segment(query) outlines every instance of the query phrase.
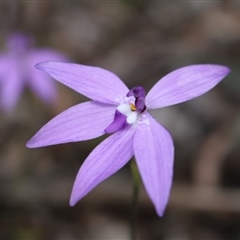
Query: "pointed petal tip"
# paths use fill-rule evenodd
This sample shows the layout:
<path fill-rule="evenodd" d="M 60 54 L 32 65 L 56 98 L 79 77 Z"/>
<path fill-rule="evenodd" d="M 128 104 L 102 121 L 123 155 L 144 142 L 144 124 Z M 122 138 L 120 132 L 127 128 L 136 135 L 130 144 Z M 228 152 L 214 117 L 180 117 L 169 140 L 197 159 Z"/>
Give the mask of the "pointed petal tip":
<path fill-rule="evenodd" d="M 45 147 L 49 145 L 50 144 L 48 144 L 38 141 L 38 139 L 35 134 L 26 144 L 26 147 L 29 148 L 36 148 Z M 53 143 L 52 145 L 54 145 Z"/>
<path fill-rule="evenodd" d="M 163 217 L 166 211 L 167 206 L 169 201 L 169 197 L 166 202 L 161 202 L 159 201 L 155 202 L 157 201 L 152 201 L 153 204 L 156 212 L 159 217 Z"/>
<path fill-rule="evenodd" d="M 71 64 L 69 63 L 58 61 L 43 61 L 45 62 L 40 62 L 36 64 L 35 63 L 35 68 L 42 70 L 44 70 L 46 68 L 51 67 L 49 66 L 56 63 L 65 64 Z"/>
<path fill-rule="evenodd" d="M 166 206 L 162 207 L 163 206 L 155 206 L 156 212 L 159 217 L 163 217 L 165 212 Z"/>
<path fill-rule="evenodd" d="M 229 74 L 231 71 L 231 69 L 229 67 L 225 66 L 223 66 L 227 71 Z"/>
<path fill-rule="evenodd" d="M 77 201 L 72 197 L 71 196 L 69 203 L 70 206 L 73 207 L 76 205 Z"/>
<path fill-rule="evenodd" d="M 157 212 L 157 214 L 159 217 L 163 217 L 164 213 L 164 211 L 160 210 L 162 211 L 156 210 Z"/>
<path fill-rule="evenodd" d="M 70 206 L 73 207 L 76 205 L 79 200 L 83 198 L 83 196 L 79 196 L 78 191 L 76 191 L 75 186 L 76 188 L 75 184 L 76 183 L 74 183 L 70 198 L 69 203 Z"/>
<path fill-rule="evenodd" d="M 33 148 L 42 147 L 37 145 L 36 146 L 34 139 L 33 138 L 31 139 L 26 143 L 26 147 L 29 148 Z"/>
<path fill-rule="evenodd" d="M 46 62 L 41 62 L 36 64 L 35 65 L 34 67 L 38 69 L 41 69 L 42 64 Z"/>
<path fill-rule="evenodd" d="M 228 67 L 224 65 L 212 64 L 201 64 L 197 65 L 192 65 L 193 67 L 196 66 L 200 66 L 200 67 L 202 66 L 203 68 L 207 66 L 211 69 L 214 74 L 214 75 L 219 77 L 219 81 L 217 82 L 219 82 L 228 75 L 231 71 L 232 70 Z"/>
<path fill-rule="evenodd" d="M 228 67 L 223 65 L 214 65 L 219 68 L 220 71 L 221 69 L 221 73 L 225 76 L 228 75 L 231 71 L 232 70 Z"/>
<path fill-rule="evenodd" d="M 28 148 L 33 148 L 32 139 L 30 139 L 26 144 L 25 146 Z"/>

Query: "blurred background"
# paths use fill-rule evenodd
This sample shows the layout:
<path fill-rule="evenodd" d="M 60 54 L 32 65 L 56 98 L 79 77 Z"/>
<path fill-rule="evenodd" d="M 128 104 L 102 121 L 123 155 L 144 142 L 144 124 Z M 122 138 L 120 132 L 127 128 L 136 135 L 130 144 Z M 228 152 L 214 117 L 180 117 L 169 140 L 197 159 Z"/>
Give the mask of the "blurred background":
<path fill-rule="evenodd" d="M 184 240 L 229 239 L 240 239 L 240 64 L 240 1 L 234 1 L 76 1 L 0 1 L 0 45 L 1 53 L 6 52 L 5 38 L 10 32 L 20 31 L 35 38 L 37 48 L 46 47 L 54 49 L 69 57 L 71 62 L 102 67 L 115 73 L 131 88 L 137 85 L 144 86 L 147 92 L 163 75 L 183 66 L 202 63 L 212 63 L 226 65 L 232 69 L 232 73 L 210 92 L 191 101 L 167 108 L 152 111 L 153 116 L 171 132 L 175 143 L 175 170 L 173 186 L 169 203 L 163 218 L 158 217 L 143 187 L 140 193 L 137 229 L 138 239 L 180 239 Z M 90 152 L 104 137 L 89 141 L 53 146 L 37 149 L 27 149 L 24 144 L 49 120 L 67 108 L 87 99 L 63 85 L 57 84 L 58 97 L 53 104 L 45 104 L 27 88 L 12 112 L 7 114 L 0 110 L 0 239 L 21 240 L 41 240 L 112 239 L 129 239 L 129 220 L 132 192 L 132 182 L 129 164 L 84 197 L 75 207 L 69 207 L 69 199 L 73 182 L 80 166 Z"/>

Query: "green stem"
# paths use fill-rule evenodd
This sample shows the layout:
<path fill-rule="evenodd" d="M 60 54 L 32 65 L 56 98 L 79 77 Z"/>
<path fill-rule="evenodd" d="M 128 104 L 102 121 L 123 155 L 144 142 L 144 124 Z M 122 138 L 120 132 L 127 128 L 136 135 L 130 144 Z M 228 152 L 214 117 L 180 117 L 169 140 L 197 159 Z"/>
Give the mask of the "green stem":
<path fill-rule="evenodd" d="M 132 240 L 136 240 L 136 222 L 137 218 L 138 202 L 139 191 L 140 183 L 140 177 L 136 163 L 133 159 L 131 162 L 131 169 L 133 181 L 133 195 L 131 207 L 130 225 L 130 239 Z"/>

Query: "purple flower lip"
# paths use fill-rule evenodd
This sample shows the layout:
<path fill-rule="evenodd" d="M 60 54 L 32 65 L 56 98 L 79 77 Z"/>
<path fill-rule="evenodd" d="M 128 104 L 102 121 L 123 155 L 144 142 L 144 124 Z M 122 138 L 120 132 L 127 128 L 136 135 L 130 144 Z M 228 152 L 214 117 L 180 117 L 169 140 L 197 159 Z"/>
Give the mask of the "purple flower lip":
<path fill-rule="evenodd" d="M 55 62 L 44 62 L 37 65 L 37 67 L 67 86 L 88 97 L 93 100 L 72 107 L 55 117 L 39 130 L 26 145 L 31 148 L 46 146 L 70 142 L 74 142 L 92 139 L 101 136 L 106 133 L 113 133 L 93 150 L 81 166 L 75 180 L 70 199 L 70 206 L 74 205 L 95 187 L 120 169 L 134 156 L 145 188 L 159 216 L 163 215 L 169 199 L 173 178 L 174 146 L 172 138 L 169 132 L 151 116 L 148 110 L 165 107 L 184 102 L 197 97 L 207 92 L 219 83 L 230 71 L 228 67 L 210 64 L 191 65 L 175 70 L 164 77 L 154 85 L 147 95 L 142 87 L 138 86 L 130 90 L 115 74 L 101 68 L 74 64 Z M 135 97 L 134 102 L 123 102 L 127 92 L 127 97 Z"/>
<path fill-rule="evenodd" d="M 124 128 L 124 127 L 128 125 L 128 122 L 127 124 L 126 119 L 127 117 L 123 114 L 117 110 L 116 110 L 113 122 L 107 127 L 104 131 L 108 134 L 112 133 Z"/>

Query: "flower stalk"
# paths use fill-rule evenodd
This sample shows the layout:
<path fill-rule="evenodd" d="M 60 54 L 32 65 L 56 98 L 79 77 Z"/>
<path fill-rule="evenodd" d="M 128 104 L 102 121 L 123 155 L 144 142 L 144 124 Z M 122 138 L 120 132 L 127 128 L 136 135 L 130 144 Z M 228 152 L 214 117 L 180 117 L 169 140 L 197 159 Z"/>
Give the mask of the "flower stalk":
<path fill-rule="evenodd" d="M 131 162 L 131 168 L 133 183 L 133 193 L 131 206 L 130 225 L 130 239 L 132 240 L 136 240 L 136 230 L 137 218 L 138 206 L 138 202 L 140 186 L 140 182 L 141 180 L 136 163 L 134 159 Z"/>

